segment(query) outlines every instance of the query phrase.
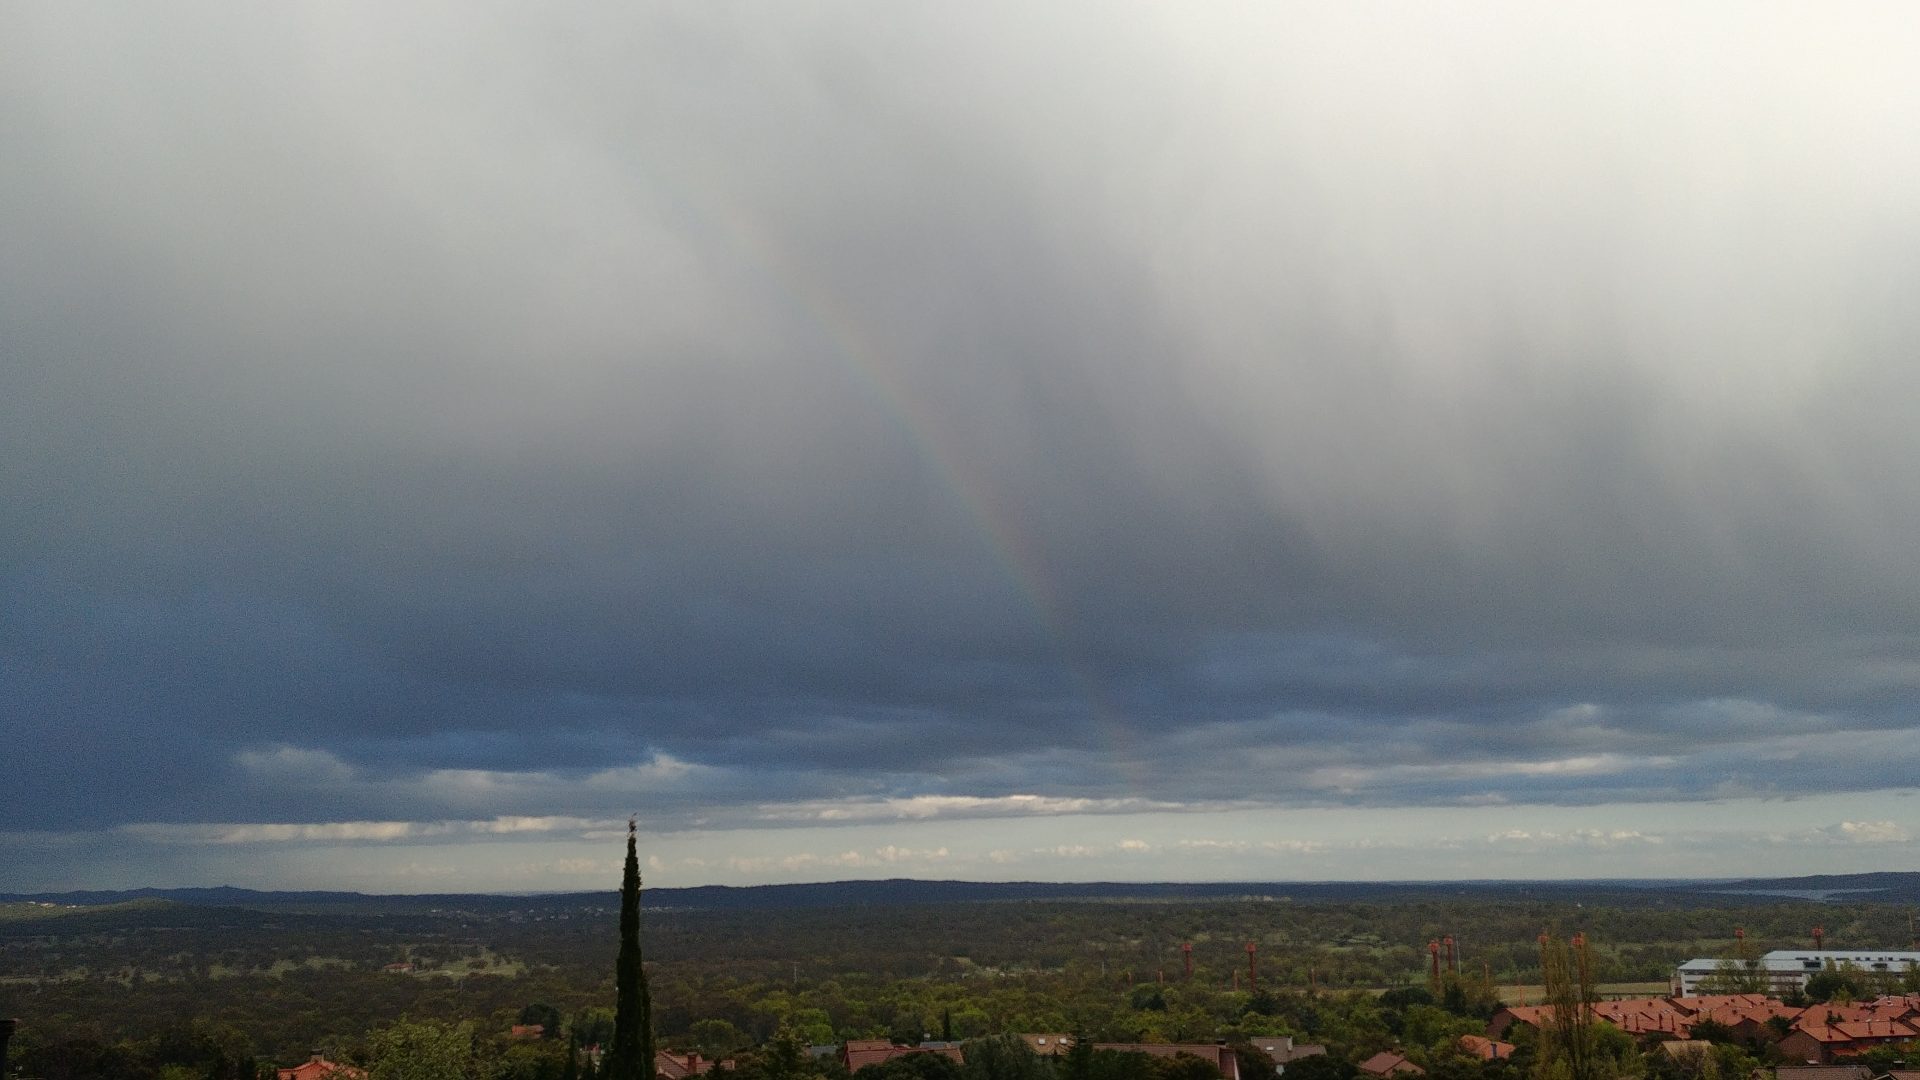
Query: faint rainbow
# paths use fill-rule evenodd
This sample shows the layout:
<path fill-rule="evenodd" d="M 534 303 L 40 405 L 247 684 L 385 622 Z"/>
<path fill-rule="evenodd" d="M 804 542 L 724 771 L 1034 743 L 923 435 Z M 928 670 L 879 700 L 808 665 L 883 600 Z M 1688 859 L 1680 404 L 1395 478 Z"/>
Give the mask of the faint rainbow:
<path fill-rule="evenodd" d="M 1098 732 L 1106 739 L 1112 760 L 1136 790 L 1145 790 L 1131 730 L 1075 641 L 1063 601 L 1038 550 L 990 482 L 969 473 L 940 413 L 920 400 L 888 359 L 889 355 L 835 293 L 793 261 L 752 217 L 710 200 L 684 200 L 707 224 L 717 226 L 726 248 L 772 283 L 832 347 L 832 354 L 853 380 L 874 396 L 958 504 L 980 540 L 1051 643 L 1071 689 L 1089 711 Z"/>

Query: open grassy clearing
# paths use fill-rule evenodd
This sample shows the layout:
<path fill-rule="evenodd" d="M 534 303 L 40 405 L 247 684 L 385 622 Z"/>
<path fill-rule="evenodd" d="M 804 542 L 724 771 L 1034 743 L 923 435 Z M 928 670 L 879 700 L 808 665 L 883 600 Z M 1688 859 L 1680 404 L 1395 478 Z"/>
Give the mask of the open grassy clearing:
<path fill-rule="evenodd" d="M 1672 985 L 1665 980 L 1651 981 L 1601 983 L 1595 985 L 1595 992 L 1603 999 L 1634 998 L 1665 995 L 1671 992 Z M 1500 999 L 1509 1005 L 1538 1004 L 1544 1002 L 1544 988 L 1540 984 L 1527 985 L 1504 985 L 1496 988 Z"/>

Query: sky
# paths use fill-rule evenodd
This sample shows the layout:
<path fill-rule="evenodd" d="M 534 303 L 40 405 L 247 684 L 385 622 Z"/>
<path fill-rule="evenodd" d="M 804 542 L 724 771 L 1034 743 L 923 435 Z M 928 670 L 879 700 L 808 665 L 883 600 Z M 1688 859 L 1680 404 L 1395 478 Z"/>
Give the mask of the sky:
<path fill-rule="evenodd" d="M 1912 5 L 728 3 L 9 5 L 0 21 L 0 891 L 224 884 L 394 892 L 614 888 L 629 814 L 654 886 L 897 877 L 1048 880 L 1266 880 L 1749 876 L 1912 868 L 1920 854 L 1920 471 L 1920 9 Z"/>

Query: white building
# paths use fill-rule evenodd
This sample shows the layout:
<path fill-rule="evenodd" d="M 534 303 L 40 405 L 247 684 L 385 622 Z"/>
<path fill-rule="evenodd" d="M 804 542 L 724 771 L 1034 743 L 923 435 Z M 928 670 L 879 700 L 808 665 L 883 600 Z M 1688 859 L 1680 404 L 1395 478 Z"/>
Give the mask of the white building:
<path fill-rule="evenodd" d="M 1752 970 L 1765 973 L 1771 984 L 1771 992 L 1777 995 L 1804 988 L 1808 978 L 1828 967 L 1850 967 L 1869 973 L 1903 973 L 1910 967 L 1920 967 L 1920 951 L 1876 950 L 1806 950 L 1789 949 L 1771 951 L 1752 962 Z M 1673 981 L 1680 995 L 1694 995 L 1700 992 L 1702 982 L 1722 973 L 1723 965 L 1733 964 L 1735 971 L 1750 970 L 1740 966 L 1743 962 L 1724 958 L 1700 958 L 1687 961 L 1676 968 Z"/>

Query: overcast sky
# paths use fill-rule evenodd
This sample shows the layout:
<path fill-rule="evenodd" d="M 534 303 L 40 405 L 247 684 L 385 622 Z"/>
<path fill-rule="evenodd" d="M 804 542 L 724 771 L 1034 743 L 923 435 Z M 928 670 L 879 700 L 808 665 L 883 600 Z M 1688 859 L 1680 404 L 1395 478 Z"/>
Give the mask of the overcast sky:
<path fill-rule="evenodd" d="M 1920 8 L 1910 5 L 700 3 L 628 5 L 10 5 L 0 26 L 0 889 L 206 884 L 387 890 L 614 888 L 625 816 L 637 813 L 654 885 L 876 877 L 1226 879 L 1735 875 L 1911 868 L 1920 856 L 1920 422 Z"/>

